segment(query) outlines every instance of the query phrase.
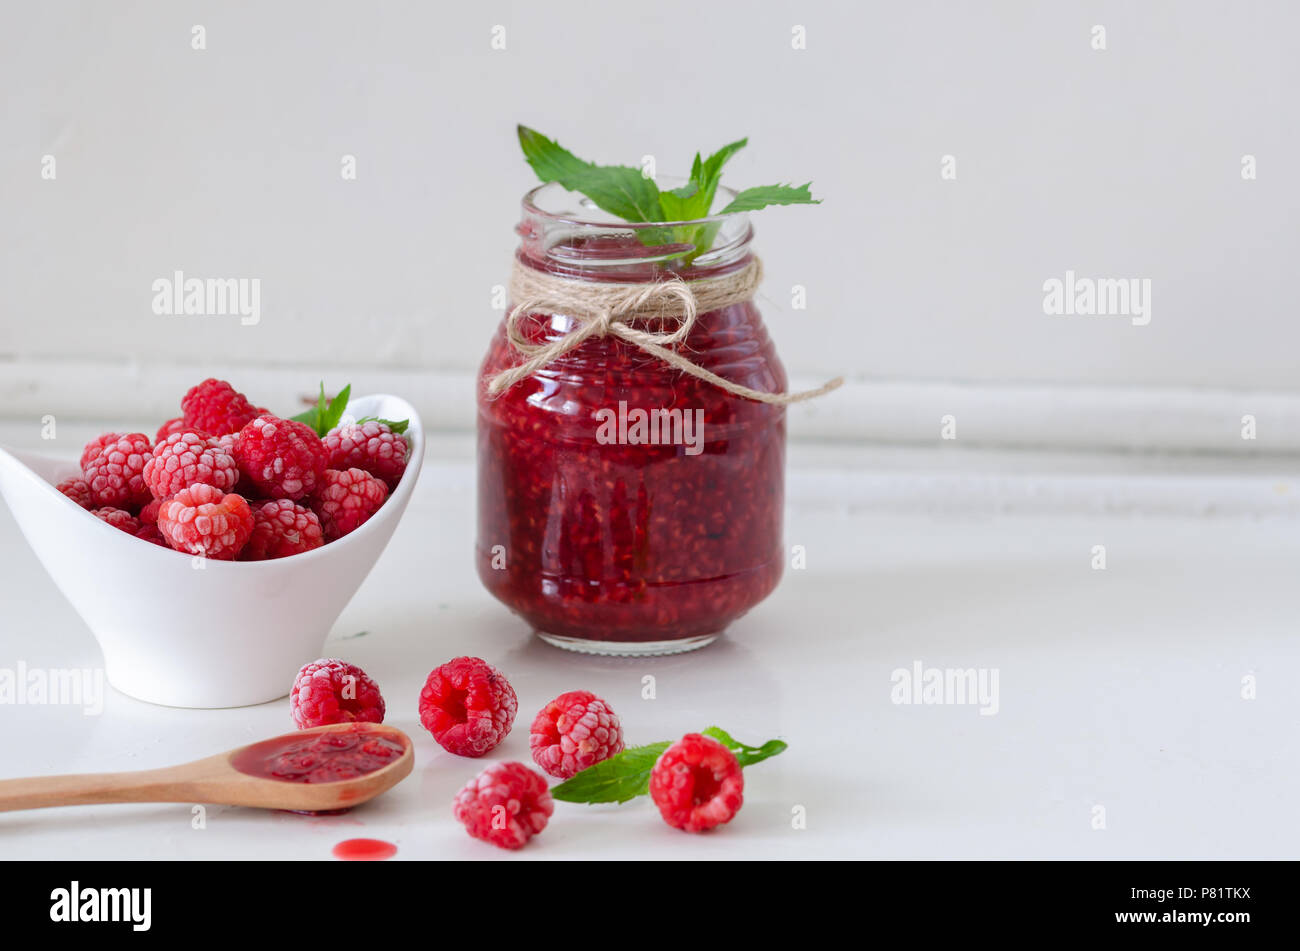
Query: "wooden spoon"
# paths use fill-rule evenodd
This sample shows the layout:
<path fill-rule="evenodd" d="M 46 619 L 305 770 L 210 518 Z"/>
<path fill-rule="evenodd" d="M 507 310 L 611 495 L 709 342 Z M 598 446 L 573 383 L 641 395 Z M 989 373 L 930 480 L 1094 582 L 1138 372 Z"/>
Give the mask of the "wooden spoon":
<path fill-rule="evenodd" d="M 138 802 L 176 802 L 221 804 L 296 811 L 331 811 L 353 807 L 376 797 L 410 774 L 413 767 L 413 748 L 410 738 L 401 730 L 380 724 L 344 723 L 318 727 L 266 740 L 185 764 L 152 770 L 23 778 L 0 781 L 0 811 L 84 804 Z M 272 778 L 257 766 L 288 743 L 312 742 L 311 737 L 329 733 L 353 734 L 400 746 L 402 753 L 375 769 L 357 777 L 333 781 L 304 781 Z M 315 755 L 321 761 L 328 760 L 331 754 L 329 749 Z"/>

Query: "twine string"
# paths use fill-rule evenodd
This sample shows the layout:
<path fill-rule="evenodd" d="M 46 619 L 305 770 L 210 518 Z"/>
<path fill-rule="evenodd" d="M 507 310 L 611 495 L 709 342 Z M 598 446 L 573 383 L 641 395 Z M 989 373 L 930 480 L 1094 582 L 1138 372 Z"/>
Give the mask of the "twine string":
<path fill-rule="evenodd" d="M 676 276 L 666 280 L 640 284 L 607 284 L 575 280 L 542 272 L 515 261 L 510 282 L 510 299 L 517 302 L 507 317 L 505 331 L 509 343 L 525 359 L 519 364 L 501 371 L 489 381 L 488 392 L 493 397 L 591 339 L 613 335 L 676 368 L 735 395 L 768 404 L 786 405 L 820 396 L 841 386 L 844 380 L 838 377 L 817 388 L 796 393 L 767 393 L 726 380 L 669 348 L 687 339 L 699 315 L 751 299 L 762 280 L 762 265 L 755 257 L 746 266 L 729 274 L 688 283 Z M 523 334 L 522 323 L 530 314 L 539 313 L 560 313 L 573 319 L 571 330 L 548 343 L 533 343 Z M 634 323 L 653 319 L 675 328 L 656 331 L 642 329 Z"/>

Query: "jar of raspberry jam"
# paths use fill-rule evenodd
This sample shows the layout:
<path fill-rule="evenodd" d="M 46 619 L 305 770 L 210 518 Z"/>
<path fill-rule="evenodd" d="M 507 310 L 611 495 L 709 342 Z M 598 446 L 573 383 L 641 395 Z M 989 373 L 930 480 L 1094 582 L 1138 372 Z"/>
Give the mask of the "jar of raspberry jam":
<path fill-rule="evenodd" d="M 705 646 L 772 591 L 782 574 L 785 407 L 733 394 L 612 333 L 590 333 L 581 343 L 495 393 L 490 383 L 526 358 L 508 334 L 509 316 L 492 340 L 480 371 L 478 398 L 478 574 L 489 591 L 525 619 L 548 644 L 590 653 L 632 655 L 672 654 Z M 550 183 L 525 195 L 511 296 L 518 296 L 518 278 L 554 277 L 579 282 L 578 290 L 618 290 L 621 285 L 684 281 L 691 287 L 757 269 L 747 214 L 731 214 L 682 225 L 631 224 L 607 217 L 581 196 Z M 668 347 L 706 371 L 764 394 L 785 393 L 787 378 L 752 299 L 743 299 L 697 314 L 688 334 Z M 583 322 L 558 308 L 526 308 L 517 316 L 516 333 L 532 347 L 545 347 L 581 329 Z M 673 321 L 651 317 L 628 319 L 626 327 L 650 333 L 672 331 Z"/>

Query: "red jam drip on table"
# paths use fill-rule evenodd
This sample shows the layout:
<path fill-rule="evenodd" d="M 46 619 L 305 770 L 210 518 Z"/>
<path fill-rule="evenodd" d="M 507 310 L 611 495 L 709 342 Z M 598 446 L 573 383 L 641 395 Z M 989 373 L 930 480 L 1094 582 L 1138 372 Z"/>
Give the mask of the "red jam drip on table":
<path fill-rule="evenodd" d="M 677 370 L 616 337 L 594 338 L 491 399 L 484 382 L 520 360 L 499 328 L 481 368 L 478 422 L 478 571 L 487 589 L 541 632 L 595 641 L 640 642 L 673 640 L 717 633 L 772 592 L 781 576 L 785 408 L 743 399 Z M 786 376 L 754 304 L 748 301 L 700 315 L 682 349 L 698 364 L 734 382 L 773 393 L 786 390 Z M 601 444 L 596 411 L 620 404 L 647 410 L 703 410 L 703 451 L 688 456 L 684 446 Z M 572 325 L 567 318 L 541 314 L 523 323 L 532 342 L 553 341 Z M 602 271 L 602 280 L 650 280 L 655 273 L 642 265 L 616 277 Z M 551 262 L 537 262 L 520 253 L 522 262 L 558 272 Z"/>
<path fill-rule="evenodd" d="M 239 772 L 252 776 L 296 783 L 325 783 L 359 778 L 379 770 L 397 761 L 405 752 L 404 746 L 386 734 L 374 730 L 365 724 L 355 724 L 349 729 L 302 735 L 287 735 L 256 743 L 237 752 L 231 759 L 232 766 Z"/>
<path fill-rule="evenodd" d="M 366 838 L 357 838 L 342 841 L 334 846 L 332 853 L 335 858 L 348 861 L 375 861 L 388 859 L 397 853 L 397 845 L 381 840 Z"/>

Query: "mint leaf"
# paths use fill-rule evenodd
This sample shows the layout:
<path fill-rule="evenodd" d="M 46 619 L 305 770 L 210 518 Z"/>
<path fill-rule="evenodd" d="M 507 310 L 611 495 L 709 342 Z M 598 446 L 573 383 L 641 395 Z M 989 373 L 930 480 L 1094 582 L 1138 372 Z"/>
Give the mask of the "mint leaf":
<path fill-rule="evenodd" d="M 730 158 L 747 145 L 747 137 L 724 146 L 703 162 L 699 174 L 698 182 L 701 194 L 697 217 L 705 217 L 709 215 L 721 176 L 722 168 Z M 693 180 L 696 178 L 693 167 Z"/>
<path fill-rule="evenodd" d="M 517 129 L 521 147 L 528 163 L 543 182 L 556 182 L 571 190 L 583 193 L 599 207 L 630 222 L 663 221 L 658 186 L 638 169 L 625 166 L 601 166 L 581 160 L 541 133 L 521 125 Z"/>
<path fill-rule="evenodd" d="M 719 727 L 712 726 L 702 731 L 703 735 L 709 736 L 719 741 L 735 755 L 742 768 L 779 754 L 788 748 L 788 744 L 778 739 L 770 740 L 761 747 L 752 747 L 737 741 Z"/>
<path fill-rule="evenodd" d="M 588 768 L 550 790 L 552 797 L 562 801 L 580 803 L 626 802 L 648 792 L 649 780 L 654 764 L 671 743 L 665 741 L 628 749 Z"/>
<path fill-rule="evenodd" d="M 320 435 L 318 423 L 321 413 L 327 409 L 323 380 L 320 384 L 320 392 L 316 406 L 289 418 L 292 420 L 306 424 Z"/>
<path fill-rule="evenodd" d="M 747 144 L 747 138 L 726 145 L 704 160 L 697 151 L 692 164 L 691 179 L 685 186 L 660 194 L 660 205 L 665 221 L 692 221 L 709 216 L 721 177 L 722 168 L 730 158 Z M 644 231 L 638 234 L 643 243 L 653 245 L 684 244 L 692 247 L 683 259 L 683 263 L 688 264 L 711 247 L 720 227 L 717 222 Z"/>
<path fill-rule="evenodd" d="M 701 216 L 695 213 L 695 197 L 699 192 L 699 187 L 696 182 L 692 181 L 679 188 L 660 193 L 659 199 L 664 221 L 688 221 Z"/>
<path fill-rule="evenodd" d="M 347 407 L 350 396 L 350 384 L 346 386 L 331 400 L 327 400 L 322 380 L 316 406 L 290 418 L 307 425 L 322 437 L 337 425 Z"/>
<path fill-rule="evenodd" d="M 809 190 L 810 182 L 798 187 L 787 185 L 760 186 L 743 190 L 725 207 L 721 210 L 720 214 L 752 211 L 761 209 L 769 205 L 820 204 L 820 200 L 812 198 Z"/>
<path fill-rule="evenodd" d="M 317 434 L 323 436 L 337 425 L 345 412 L 350 398 L 350 384 L 348 384 L 330 401 L 328 409 L 322 412 L 320 416 L 320 423 L 322 430 Z"/>
<path fill-rule="evenodd" d="M 660 203 L 664 221 L 690 221 L 709 216 L 721 177 L 722 168 L 730 158 L 747 144 L 747 139 L 742 139 L 724 146 L 704 161 L 697 152 L 693 161 L 690 180 L 685 186 L 660 194 Z M 689 237 L 700 238 L 699 228 Z"/>
<path fill-rule="evenodd" d="M 625 802 L 648 793 L 650 775 L 656 762 L 672 742 L 665 741 L 628 749 L 581 772 L 550 790 L 553 798 L 566 802 L 585 803 Z M 701 732 L 720 742 L 733 752 L 742 768 L 779 754 L 788 747 L 784 741 L 773 739 L 759 747 L 747 746 L 714 725 Z"/>
<path fill-rule="evenodd" d="M 520 125 L 516 129 L 525 158 L 542 181 L 553 182 L 583 194 L 598 207 L 631 223 L 694 222 L 710 216 L 725 164 L 748 143 L 747 137 L 727 144 L 707 158 L 695 153 L 688 184 L 664 192 L 639 169 L 626 166 L 601 166 L 582 160 L 536 130 Z M 676 224 L 672 227 L 638 229 L 637 238 L 644 246 L 660 248 L 661 259 L 675 258 L 687 265 L 711 248 L 721 227 L 717 221 L 704 224 Z M 742 190 L 719 214 L 758 210 L 769 205 L 820 204 L 809 193 L 809 183 L 802 186 L 780 185 L 764 186 Z"/>

